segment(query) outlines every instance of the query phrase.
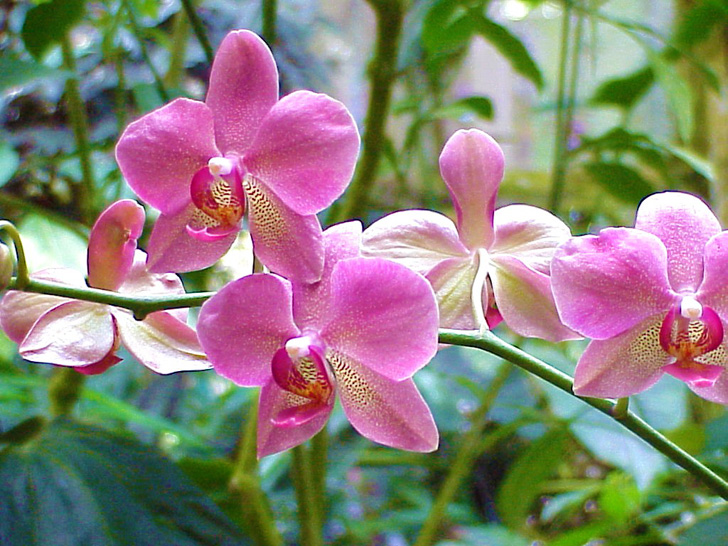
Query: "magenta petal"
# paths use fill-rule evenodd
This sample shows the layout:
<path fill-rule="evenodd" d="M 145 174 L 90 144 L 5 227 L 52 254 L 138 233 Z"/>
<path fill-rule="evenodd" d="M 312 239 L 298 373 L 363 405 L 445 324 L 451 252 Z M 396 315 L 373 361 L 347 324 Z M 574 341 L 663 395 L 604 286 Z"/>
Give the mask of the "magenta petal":
<path fill-rule="evenodd" d="M 244 277 L 228 284 L 202 306 L 198 320 L 197 331 L 200 342 L 217 373 L 243 386 L 263 386 L 271 377 L 271 362 L 276 351 L 283 346 L 288 339 L 298 336 L 300 332 L 292 320 L 292 296 L 290 284 L 285 280 L 271 274 L 256 274 Z"/>
<path fill-rule="evenodd" d="M 472 289 L 475 278 L 477 267 L 471 258 L 449 258 L 439 263 L 425 276 L 432 286 L 436 296 L 439 312 L 439 323 L 440 327 L 466 330 L 479 328 L 474 312 L 472 300 Z M 487 307 L 487 293 L 484 303 L 484 307 Z"/>
<path fill-rule="evenodd" d="M 549 276 L 529 268 L 513 256 L 501 255 L 492 257 L 492 268 L 490 274 L 496 305 L 505 323 L 518 334 L 529 337 L 536 337 L 552 341 L 561 341 L 580 337 L 561 323 L 553 298 Z"/>
<path fill-rule="evenodd" d="M 118 292 L 125 294 L 171 296 L 184 294 L 185 290 L 181 280 L 178 276 L 172 273 L 150 273 L 147 269 L 147 254 L 138 249 L 135 253 L 133 265 L 123 283 L 118 289 Z M 185 323 L 188 313 L 188 308 L 180 308 L 178 309 L 171 309 L 167 311 L 181 320 Z"/>
<path fill-rule="evenodd" d="M 505 161 L 501 148 L 488 134 L 476 129 L 457 131 L 446 143 L 440 156 L 439 164 L 441 174 L 447 186 L 457 213 L 457 224 L 461 240 L 470 249 L 490 247 L 494 237 L 493 220 L 497 191 L 503 175 Z"/>
<path fill-rule="evenodd" d="M 294 295 L 293 306 L 296 323 L 300 328 L 304 329 L 308 326 L 316 330 L 322 325 L 329 310 L 330 288 L 331 274 L 336 264 L 341 260 L 359 257 L 361 244 L 362 226 L 358 219 L 329 227 L 323 234 L 323 241 L 325 258 L 323 272 L 320 281 L 313 283 L 293 282 Z"/>
<path fill-rule="evenodd" d="M 698 368 L 694 368 L 686 367 L 678 363 L 675 363 L 662 367 L 663 372 L 668 373 L 686 383 L 690 386 L 699 388 L 712 387 L 718 378 L 725 370 L 723 366 L 709 365 L 705 365 Z"/>
<path fill-rule="evenodd" d="M 92 228 L 89 238 L 88 249 L 88 277 L 90 286 L 108 290 L 117 290 L 131 269 L 137 244 L 137 238 L 141 235 L 145 220 L 144 208 L 134 201 L 128 199 L 115 202 L 103 211 Z"/>
<path fill-rule="evenodd" d="M 153 228 L 147 248 L 149 254 L 148 263 L 148 269 L 154 273 L 175 272 L 184 272 L 202 269 L 210 266 L 226 253 L 235 241 L 236 233 L 232 233 L 226 237 L 209 242 L 201 241 L 189 235 L 186 228 L 195 207 L 191 205 L 175 215 L 160 215 Z"/>
<path fill-rule="evenodd" d="M 724 231 L 711 238 L 705 246 L 703 259 L 704 271 L 703 281 L 695 297 L 703 304 L 710 307 L 720 315 L 724 320 L 728 320 L 728 231 Z"/>
<path fill-rule="evenodd" d="M 728 374 L 723 369 L 723 372 L 711 386 L 699 386 L 688 384 L 691 390 L 695 392 L 698 396 L 716 403 L 728 405 Z"/>
<path fill-rule="evenodd" d="M 158 374 L 168 374 L 183 371 L 207 370 L 211 367 L 199 343 L 194 329 L 168 312 L 156 312 L 149 315 L 142 321 L 136 321 L 129 312 L 114 309 L 113 314 L 116 319 L 122 343 L 139 362 Z"/>
<path fill-rule="evenodd" d="M 462 243 L 454 223 L 444 215 L 432 211 L 420 210 L 406 210 L 390 214 L 376 221 L 363 232 L 362 239 L 362 255 L 366 257 L 377 257 L 393 260 L 421 274 L 425 275 L 439 263 L 448 258 L 468 257 L 470 252 Z"/>
<path fill-rule="evenodd" d="M 120 138 L 116 148 L 116 158 L 122 173 L 129 185 L 142 200 L 166 214 L 172 214 L 187 206 L 191 201 L 189 189 L 193 175 L 202 167 L 206 166 L 210 158 L 221 155 L 215 145 L 212 114 L 204 103 L 187 99 L 178 99 L 146 115 L 129 125 Z"/>
<path fill-rule="evenodd" d="M 596 236 L 585 236 L 573 238 L 556 249 L 551 267 L 551 283 L 557 309 L 564 324 L 585 336 L 595 339 L 605 339 L 628 330 L 646 318 L 660 311 L 667 311 L 677 296 L 671 291 L 667 278 L 666 251 L 660 240 L 653 235 L 631 228 L 605 228 Z"/>
<path fill-rule="evenodd" d="M 329 404 L 321 407 L 300 424 L 288 426 L 276 426 L 273 421 L 276 417 L 292 408 L 304 406 L 310 401 L 304 398 L 290 393 L 280 388 L 272 378 L 261 387 L 259 407 L 257 441 L 257 454 L 259 458 L 282 451 L 301 444 L 323 429 L 333 408 L 335 397 L 332 396 Z"/>
<path fill-rule="evenodd" d="M 438 448 L 439 436 L 435 423 L 428 407 L 411 379 L 400 381 L 393 381 L 360 364 L 342 353 L 330 352 L 328 356 L 333 370 L 339 382 L 339 392 L 342 405 L 347 416 L 352 425 L 360 434 L 373 441 L 395 448 L 419 452 L 432 452 Z"/>
<path fill-rule="evenodd" d="M 41 316 L 35 323 L 19 347 L 19 353 L 27 360 L 67 366 L 84 366 L 101 361 L 110 351 L 113 346 L 115 337 L 115 328 L 109 306 L 81 301 L 69 301 L 53 308 Z"/>
<path fill-rule="evenodd" d="M 342 261 L 335 266 L 331 280 L 331 304 L 329 312 L 330 323 L 320 331 L 321 336 L 329 347 L 347 355 L 376 372 L 396 381 L 411 377 L 415 372 L 429 362 L 437 350 L 438 316 L 435 298 L 431 287 L 424 278 L 401 265 L 387 260 L 372 258 L 356 258 Z"/>
<path fill-rule="evenodd" d="M 21 343 L 39 317 L 54 307 L 71 300 L 59 297 L 18 291 L 9 291 L 4 294 L 0 303 L 0 326 L 9 338 L 16 343 Z M 83 275 L 77 271 L 65 268 L 52 268 L 33 273 L 32 278 L 80 287 L 85 287 L 86 285 Z"/>
<path fill-rule="evenodd" d="M 255 141 L 245 155 L 244 163 L 250 173 L 271 189 L 285 204 L 298 214 L 311 215 L 323 210 L 342 194 L 351 179 L 359 149 L 359 137 L 355 122 L 344 105 L 328 96 L 307 91 L 297 91 L 281 99 L 271 110 L 263 122 Z"/>
<path fill-rule="evenodd" d="M 654 234 L 662 241 L 667 250 L 668 276 L 673 290 L 677 292 L 686 290 L 695 291 L 701 283 L 703 276 L 702 258 L 705 245 L 711 237 L 720 232 L 720 225 L 714 214 L 703 201 L 692 195 L 679 192 L 664 192 L 649 196 L 639 206 L 636 217 L 635 228 Z"/>
<path fill-rule="evenodd" d="M 284 204 L 280 199 L 261 183 L 251 176 L 245 176 L 244 187 L 247 195 L 249 208 L 249 227 L 256 257 L 273 272 L 277 273 L 293 281 L 308 282 L 316 282 L 321 278 L 324 262 L 324 255 L 321 226 L 315 215 L 303 216 L 296 213 Z"/>
<path fill-rule="evenodd" d="M 663 350 L 659 342 L 659 333 L 663 316 L 657 315 L 647 318 L 629 330 L 611 339 L 591 341 L 577 363 L 574 380 L 574 391 L 576 395 L 606 398 L 616 398 L 629 396 L 645 390 L 656 382 L 663 374 L 662 368 L 674 359 Z"/>
<path fill-rule="evenodd" d="M 254 139 L 262 120 L 278 99 L 278 73 L 271 51 L 262 39 L 249 30 L 238 30 L 228 33 L 219 46 L 211 69 L 209 88 L 205 102 L 213 113 L 217 145 L 226 153 L 234 152 L 241 156 Z"/>

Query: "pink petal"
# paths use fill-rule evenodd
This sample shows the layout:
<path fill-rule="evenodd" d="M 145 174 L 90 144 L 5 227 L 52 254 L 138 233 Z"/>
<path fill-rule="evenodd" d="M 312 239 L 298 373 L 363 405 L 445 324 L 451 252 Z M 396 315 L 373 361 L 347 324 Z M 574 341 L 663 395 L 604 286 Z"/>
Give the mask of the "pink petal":
<path fill-rule="evenodd" d="M 187 206 L 191 201 L 189 189 L 193 175 L 201 168 L 207 165 L 209 158 L 221 155 L 215 145 L 212 112 L 203 102 L 180 98 L 146 115 L 127 126 L 116 147 L 116 158 L 123 175 L 134 192 L 144 201 L 165 214 L 174 214 Z"/>
<path fill-rule="evenodd" d="M 249 226 L 255 254 L 258 259 L 272 271 L 292 280 L 304 282 L 317 282 L 321 277 L 323 268 L 324 256 L 321 227 L 316 215 L 302 216 L 293 211 L 265 186 L 249 174 L 244 181 L 244 186 L 248 200 L 249 210 Z"/>
<path fill-rule="evenodd" d="M 666 251 L 660 240 L 653 235 L 631 228 L 605 228 L 596 236 L 585 236 L 573 238 L 556 249 L 551 267 L 551 283 L 557 309 L 564 324 L 585 336 L 595 339 L 604 339 L 612 337 L 631 328 L 646 318 L 660 311 L 667 311 L 676 296 L 671 290 L 667 278 L 667 266 Z"/>
<path fill-rule="evenodd" d="M 260 395 L 257 442 L 257 454 L 259 458 L 282 451 L 301 444 L 311 438 L 325 426 L 333 407 L 334 397 L 331 398 L 331 403 L 326 406 L 321 406 L 320 410 L 308 420 L 297 426 L 277 426 L 273 424 L 273 419 L 283 411 L 290 408 L 306 404 L 307 399 L 287 392 L 279 387 L 272 378 L 262 386 Z"/>
<path fill-rule="evenodd" d="M 549 274 L 551 260 L 556 247 L 570 238 L 571 234 L 568 226 L 556 216 L 545 210 L 527 205 L 516 204 L 503 207 L 496 210 L 494 216 L 495 239 L 492 245 L 488 250 L 491 255 L 505 254 L 515 257 L 528 267 L 545 274 Z"/>
<path fill-rule="evenodd" d="M 145 219 L 144 208 L 134 201 L 128 199 L 115 202 L 105 209 L 98 218 L 91 231 L 88 246 L 88 277 L 90 286 L 108 290 L 117 290 L 131 269 L 137 244 L 137 240 L 143 230 Z"/>
<path fill-rule="evenodd" d="M 323 241 L 325 258 L 323 272 L 320 281 L 313 283 L 293 282 L 294 295 L 293 302 L 293 310 L 296 323 L 302 329 L 309 327 L 318 330 L 318 326 L 325 323 L 327 314 L 329 310 L 331 274 L 336 264 L 341 260 L 358 257 L 360 253 L 362 230 L 361 222 L 354 220 L 329 227 L 323 234 Z"/>
<path fill-rule="evenodd" d="M 157 273 L 170 272 L 183 272 L 199 270 L 210 266 L 226 253 L 234 242 L 237 234 L 233 233 L 223 238 L 208 242 L 192 237 L 187 231 L 186 227 L 194 211 L 195 206 L 191 205 L 175 215 L 160 215 L 153 228 L 147 247 L 149 255 L 147 267 L 149 271 Z"/>
<path fill-rule="evenodd" d="M 724 370 L 712 386 L 706 387 L 699 387 L 688 385 L 698 396 L 716 403 L 727 405 L 728 403 L 728 373 Z"/>
<path fill-rule="evenodd" d="M 137 321 L 130 313 L 116 308 L 113 313 L 116 320 L 122 343 L 139 362 L 158 374 L 167 374 L 184 371 L 206 370 L 211 367 L 199 343 L 194 329 L 168 312 L 156 312 L 149 315 L 142 321 Z"/>
<path fill-rule="evenodd" d="M 283 202 L 295 212 L 302 215 L 311 215 L 323 210 L 342 194 L 351 179 L 359 149 L 359 137 L 355 122 L 344 105 L 328 96 L 307 91 L 296 91 L 280 100 L 271 110 L 264 120 L 254 142 L 245 155 L 244 162 L 250 173 L 271 189 Z"/>
<path fill-rule="evenodd" d="M 576 339 L 580 336 L 562 324 L 554 303 L 549 276 L 529 268 L 517 258 L 507 255 L 491 256 L 492 267 L 490 274 L 496 305 L 505 323 L 514 331 L 523 336 L 540 338 L 555 342 L 570 339 Z"/>
<path fill-rule="evenodd" d="M 638 207 L 635 228 L 654 234 L 661 240 L 667 249 L 668 276 L 673 290 L 677 292 L 686 290 L 695 291 L 701 283 L 703 276 L 703 266 L 702 262 L 704 247 L 710 238 L 720 232 L 720 225 L 716 217 L 703 201 L 692 195 L 679 192 L 664 192 L 649 196 Z"/>
<path fill-rule="evenodd" d="M 617 398 L 633 395 L 646 389 L 655 383 L 663 374 L 662 367 L 675 360 L 663 350 L 659 342 L 659 333 L 664 314 L 659 314 L 648 317 L 625 332 L 611 339 L 591 341 L 577 363 L 574 380 L 574 393 L 578 395 L 605 398 Z"/>
<path fill-rule="evenodd" d="M 424 278 L 401 265 L 387 260 L 372 258 L 355 258 L 339 262 L 335 267 L 331 279 L 331 301 L 329 313 L 330 323 L 320 330 L 321 337 L 329 347 L 347 355 L 373 370 L 395 381 L 409 378 L 432 358 L 437 350 L 438 316 L 435 298 L 431 287 Z"/>
<path fill-rule="evenodd" d="M 269 48 L 259 36 L 247 30 L 237 30 L 227 34 L 218 48 L 212 67 L 208 92 L 205 102 L 213 113 L 215 127 L 216 141 L 220 149 L 225 153 L 234 152 L 242 156 L 253 140 L 264 117 L 278 99 L 278 74 L 275 62 Z"/>
<path fill-rule="evenodd" d="M 724 231 L 711 238 L 705 246 L 703 259 L 704 271 L 703 281 L 696 295 L 696 299 L 704 305 L 711 307 L 724 321 L 728 320 L 728 232 Z"/>
<path fill-rule="evenodd" d="M 488 134 L 476 129 L 457 131 L 444 146 L 439 162 L 441 174 L 447 186 L 457 213 L 457 224 L 462 242 L 470 249 L 490 247 L 494 238 L 493 227 L 493 220 L 497 191 L 503 176 L 504 166 L 504 158 L 501 148 Z"/>
<path fill-rule="evenodd" d="M 263 386 L 271 377 L 271 365 L 274 354 L 287 340 L 301 333 L 293 322 L 292 311 L 292 294 L 290 284 L 285 280 L 271 274 L 253 274 L 228 284 L 201 307 L 197 327 L 197 331 L 200 342 L 217 373 L 243 386 Z"/>
<path fill-rule="evenodd" d="M 469 256 L 470 252 L 461 242 L 454 223 L 444 215 L 432 211 L 420 210 L 406 210 L 390 214 L 378 220 L 365 230 L 362 236 L 362 255 L 366 257 L 375 257 L 391 259 L 421 274 L 425 275 L 444 259 Z"/>
<path fill-rule="evenodd" d="M 468 258 L 449 258 L 441 262 L 428 273 L 426 278 L 431 284 L 436 296 L 439 312 L 439 324 L 441 328 L 463 329 L 464 330 L 480 328 L 474 316 L 472 297 L 472 288 L 477 268 L 472 259 Z M 488 306 L 487 292 L 484 296 L 484 308 Z"/>
<path fill-rule="evenodd" d="M 19 353 L 27 360 L 66 366 L 84 366 L 98 362 L 109 353 L 114 343 L 115 335 L 115 328 L 109 307 L 99 304 L 73 300 L 57 306 L 48 311 L 37 320 L 19 347 Z"/>
<path fill-rule="evenodd" d="M 328 354 L 328 358 L 339 384 L 339 392 L 343 408 L 353 427 L 361 434 L 372 441 L 395 448 L 419 452 L 431 452 L 437 449 L 439 441 L 438 431 L 429 409 L 412 380 L 394 381 L 357 362 L 344 354 L 333 351 Z"/>
<path fill-rule="evenodd" d="M 0 326 L 9 338 L 16 343 L 21 343 L 39 317 L 54 307 L 71 300 L 59 297 L 18 291 L 7 291 L 0 302 Z M 55 282 L 72 286 L 85 287 L 86 285 L 83 275 L 79 271 L 63 268 L 51 268 L 31 274 L 33 279 Z"/>

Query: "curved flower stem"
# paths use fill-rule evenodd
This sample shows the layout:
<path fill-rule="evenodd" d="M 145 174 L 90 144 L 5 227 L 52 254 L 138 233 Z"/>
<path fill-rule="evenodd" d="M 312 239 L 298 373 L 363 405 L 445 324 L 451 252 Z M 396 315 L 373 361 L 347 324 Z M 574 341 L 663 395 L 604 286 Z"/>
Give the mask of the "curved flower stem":
<path fill-rule="evenodd" d="M 448 473 L 439 490 L 436 498 L 413 546 L 429 546 L 434 543 L 437 533 L 445 518 L 447 507 L 452 501 L 464 480 L 471 472 L 475 462 L 484 449 L 482 438 L 487 421 L 486 417 L 489 412 L 498 393 L 506 381 L 512 369 L 511 367 L 501 364 L 496 375 L 482 395 L 481 404 L 470 417 L 471 426 L 462 438 L 459 449 L 450 464 Z"/>
<path fill-rule="evenodd" d="M 317 498 L 314 475 L 310 453 L 304 445 L 299 445 L 292 449 L 293 460 L 292 471 L 297 500 L 300 529 L 299 543 L 308 546 L 323 546 L 321 508 L 317 503 Z"/>
<path fill-rule="evenodd" d="M 205 54 L 208 64 L 212 64 L 214 57 L 213 49 L 208 38 L 203 24 L 200 18 L 197 14 L 192 0 L 181 0 L 182 5 L 187 16 L 192 26 L 193 31 L 199 42 Z"/>
<path fill-rule="evenodd" d="M 10 287 L 15 287 L 20 290 L 26 289 L 31 281 L 29 274 L 25 255 L 21 237 L 16 227 L 11 223 L 4 220 L 0 220 L 0 232 L 6 232 L 12 240 L 16 255 L 16 276 L 11 282 Z"/>
<path fill-rule="evenodd" d="M 346 220 L 361 217 L 366 210 L 369 194 L 374 182 L 385 140 L 385 128 L 388 117 L 393 85 L 396 75 L 398 49 L 404 18 L 405 9 L 401 0 L 367 0 L 373 9 L 377 19 L 377 39 L 374 57 L 368 68 L 371 82 L 367 112 L 364 124 L 364 134 L 362 142 L 362 152 L 354 178 L 342 202 L 336 204 L 331 208 L 328 219 L 331 224 Z"/>
<path fill-rule="evenodd" d="M 78 189 L 78 200 L 81 216 L 85 224 L 92 225 L 95 214 L 94 206 L 95 188 L 89 142 L 89 134 L 88 119 L 80 91 L 75 58 L 71 41 L 68 33 L 61 41 L 61 48 L 64 68 L 73 75 L 67 80 L 65 91 L 68 107 L 68 111 L 73 131 L 81 169 L 82 177 L 81 184 Z"/>
<path fill-rule="evenodd" d="M 548 364 L 505 342 L 490 332 L 483 333 L 449 330 L 440 330 L 439 343 L 478 348 L 496 355 L 516 365 L 562 390 L 573 395 L 573 382 L 572 378 Z M 628 409 L 621 418 L 615 420 L 702 482 L 715 493 L 728 501 L 728 483 L 718 475 L 664 436 Z M 578 397 L 579 399 L 610 417 L 614 416 L 615 408 L 619 403 L 611 400 Z"/>
<path fill-rule="evenodd" d="M 256 454 L 257 447 L 256 443 L 258 408 L 258 398 L 256 394 L 251 401 L 251 408 L 243 427 L 241 443 L 236 458 L 236 465 L 230 483 L 230 488 L 238 493 L 240 497 L 243 516 L 248 525 L 248 529 L 257 544 L 264 546 L 283 546 L 282 538 L 276 527 L 268 500 L 261 488 L 258 473 L 258 466 Z"/>

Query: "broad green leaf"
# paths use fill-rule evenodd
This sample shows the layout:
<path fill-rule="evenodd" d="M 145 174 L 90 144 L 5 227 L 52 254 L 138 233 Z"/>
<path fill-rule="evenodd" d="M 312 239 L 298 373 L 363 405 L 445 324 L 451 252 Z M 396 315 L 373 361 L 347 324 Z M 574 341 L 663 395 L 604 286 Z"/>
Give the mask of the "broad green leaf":
<path fill-rule="evenodd" d="M 494 22 L 483 15 L 471 12 L 476 31 L 486 40 L 492 44 L 509 62 L 515 71 L 530 80 L 540 91 L 544 83 L 541 70 L 522 42 L 506 28 Z"/>
<path fill-rule="evenodd" d="M 663 144 L 664 148 L 670 153 L 684 162 L 696 172 L 705 178 L 710 181 L 715 181 L 715 172 L 712 162 L 700 157 L 693 152 L 686 149 L 668 144 Z"/>
<path fill-rule="evenodd" d="M 615 523 L 621 526 L 627 524 L 635 514 L 639 511 L 641 498 L 640 492 L 631 477 L 620 472 L 611 472 L 605 481 L 599 499 L 599 506 L 604 513 Z"/>
<path fill-rule="evenodd" d="M 725 504 L 723 510 L 715 515 L 699 521 L 694 525 L 686 530 L 679 538 L 678 546 L 725 546 L 728 542 L 728 511 Z"/>
<path fill-rule="evenodd" d="M 618 106 L 628 110 L 634 107 L 638 101 L 642 98 L 654 83 L 654 74 L 652 68 L 648 66 L 624 77 L 616 78 L 603 82 L 594 93 L 589 101 L 594 104 L 601 104 Z"/>
<path fill-rule="evenodd" d="M 689 84 L 677 71 L 674 64 L 667 62 L 663 56 L 648 49 L 648 58 L 657 81 L 665 93 L 675 118 L 678 131 L 683 141 L 689 141 L 693 133 L 694 128 L 693 105 L 693 96 Z"/>
<path fill-rule="evenodd" d="M 424 18 L 421 38 L 423 47 L 431 54 L 438 54 L 451 52 L 463 47 L 467 44 L 473 35 L 474 29 L 473 19 L 469 15 L 467 9 L 458 2 L 451 0 L 440 0 L 435 2 Z"/>
<path fill-rule="evenodd" d="M 7 183 L 15 174 L 19 165 L 19 156 L 12 146 L 7 140 L 0 141 L 0 187 Z"/>
<path fill-rule="evenodd" d="M 86 273 L 86 257 L 87 241 L 75 232 L 62 225 L 36 214 L 29 214 L 19 223 L 18 228 L 22 236 L 28 266 L 31 272 L 51 267 L 67 267 Z"/>
<path fill-rule="evenodd" d="M 430 117 L 440 119 L 448 119 L 459 120 L 465 116 L 473 114 L 483 119 L 490 120 L 493 116 L 493 104 L 489 98 L 482 96 L 472 96 L 460 99 L 435 110 L 430 113 Z"/>
<path fill-rule="evenodd" d="M 614 196 L 623 201 L 636 205 L 645 197 L 654 192 L 654 187 L 633 168 L 621 163 L 611 162 L 593 162 L 582 165 L 586 172 L 601 186 Z"/>
<path fill-rule="evenodd" d="M 696 3 L 684 14 L 678 25 L 675 35 L 675 41 L 682 46 L 687 47 L 692 47 L 702 42 L 710 37 L 712 32 L 716 27 L 725 25 L 728 20 L 728 4 L 723 0 L 705 0 Z"/>
<path fill-rule="evenodd" d="M 460 537 L 455 540 L 447 540 L 436 543 L 437 546 L 527 546 L 534 543 L 533 542 L 519 535 L 500 525 L 494 524 L 466 527 L 459 527 L 457 533 Z"/>
<path fill-rule="evenodd" d="M 85 0 L 53 0 L 38 5 L 28 10 L 21 32 L 21 36 L 28 52 L 37 59 L 41 59 L 46 51 L 53 45 L 60 42 L 73 26 L 82 19 L 85 9 Z"/>
<path fill-rule="evenodd" d="M 0 512 L 0 542 L 5 546 L 76 546 L 82 544 L 89 546 L 155 546 L 170 544 L 177 546 L 249 545 L 242 533 L 204 493 L 190 482 L 178 467 L 154 450 L 127 436 L 116 435 L 102 429 L 59 418 L 26 444 L 12 446 L 0 452 L 0 496 L 3 500 L 3 508 Z"/>
<path fill-rule="evenodd" d="M 503 482 L 498 491 L 496 501 L 497 511 L 504 524 L 513 529 L 521 529 L 525 526 L 533 504 L 540 494 L 539 485 L 553 475 L 555 469 L 563 460 L 564 452 L 568 438 L 566 431 L 562 429 L 554 429 L 534 442 L 524 450 L 509 469 Z"/>
<path fill-rule="evenodd" d="M 3 93 L 15 87 L 19 87 L 30 83 L 37 80 L 48 79 L 57 79 L 64 82 L 71 74 L 67 71 L 51 68 L 34 61 L 24 60 L 19 59 L 9 52 L 4 52 L 0 59 L 0 93 Z"/>

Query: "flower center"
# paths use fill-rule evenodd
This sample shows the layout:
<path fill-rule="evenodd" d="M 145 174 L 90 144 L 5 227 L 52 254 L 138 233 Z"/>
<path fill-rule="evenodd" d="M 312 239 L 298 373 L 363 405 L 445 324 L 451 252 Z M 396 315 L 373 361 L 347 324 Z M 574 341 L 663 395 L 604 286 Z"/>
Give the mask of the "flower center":
<path fill-rule="evenodd" d="M 710 353 L 721 346 L 724 332 L 722 323 L 716 312 L 710 308 L 702 306 L 694 297 L 689 295 L 683 297 L 679 304 L 674 305 L 663 320 L 659 336 L 660 345 L 670 355 L 675 358 L 674 362 L 664 367 L 663 370 L 695 387 L 708 387 L 713 385 L 723 370 L 723 366 L 711 364 Z"/>
<path fill-rule="evenodd" d="M 198 239 L 208 241 L 218 239 L 238 231 L 240 222 L 245 209 L 245 200 L 240 173 L 237 167 L 236 160 L 224 157 L 213 157 L 209 161 L 207 166 L 197 171 L 193 177 L 191 183 L 190 192 L 192 201 L 196 208 L 186 230 L 190 235 Z"/>
<path fill-rule="evenodd" d="M 289 339 L 275 354 L 272 360 L 272 371 L 273 379 L 280 388 L 293 395 L 287 399 L 285 408 L 273 417 L 273 424 L 280 426 L 298 426 L 310 420 L 328 407 L 332 401 L 334 390 L 334 379 L 325 357 L 325 351 L 317 335 L 304 335 L 299 337 Z"/>

